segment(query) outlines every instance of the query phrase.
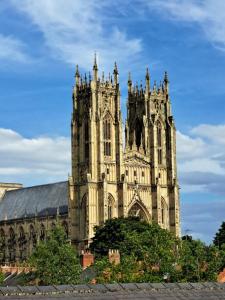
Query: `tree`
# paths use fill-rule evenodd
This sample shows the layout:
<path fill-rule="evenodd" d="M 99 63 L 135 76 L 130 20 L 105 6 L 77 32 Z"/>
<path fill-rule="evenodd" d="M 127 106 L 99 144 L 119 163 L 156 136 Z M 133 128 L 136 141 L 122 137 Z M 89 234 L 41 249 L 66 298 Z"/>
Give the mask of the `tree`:
<path fill-rule="evenodd" d="M 96 233 L 90 246 L 92 251 L 98 254 L 98 260 L 95 265 L 97 282 L 163 282 L 161 281 L 181 282 L 215 281 L 219 272 L 223 267 L 225 259 L 225 245 L 220 249 L 216 246 L 212 245 L 208 246 L 199 240 L 195 240 L 190 236 L 186 236 L 181 239 L 176 238 L 173 234 L 156 224 L 151 224 L 141 221 L 137 218 L 121 218 L 109 220 L 102 226 L 95 227 Z M 119 249 L 121 256 L 121 263 L 118 265 L 110 264 L 106 257 L 109 249 Z"/>
<path fill-rule="evenodd" d="M 180 281 L 194 282 L 203 281 L 215 281 L 219 272 L 222 268 L 224 261 L 224 252 L 217 247 L 213 245 L 208 246 L 199 240 L 190 239 L 186 239 L 182 241 L 182 248 L 181 246 L 179 265 L 181 266 L 182 272 L 180 275 Z"/>
<path fill-rule="evenodd" d="M 45 242 L 41 242 L 36 248 L 33 253 L 29 261 L 36 271 L 35 272 L 35 277 L 39 280 L 40 284 L 46 285 L 57 284 L 76 284 L 80 281 L 81 268 L 78 257 L 74 249 L 68 242 L 63 228 L 57 225 L 52 231 Z"/>
<path fill-rule="evenodd" d="M 157 281 L 164 281 L 165 274 L 169 274 L 174 277 L 177 272 L 176 268 L 177 262 L 177 250 L 180 242 L 173 234 L 156 224 L 150 224 L 133 217 L 126 218 L 112 219 L 107 221 L 103 226 L 99 226 L 95 228 L 95 235 L 92 243 L 90 246 L 91 250 L 100 258 L 104 258 L 110 249 L 119 249 L 121 256 L 121 264 L 118 266 L 107 267 L 110 280 L 115 277 L 115 271 L 119 272 L 119 281 L 124 282 L 129 282 L 129 278 L 135 277 L 137 282 L 146 280 Z M 102 275 L 99 273 L 99 278 L 104 278 L 104 271 Z"/>
<path fill-rule="evenodd" d="M 221 226 L 215 236 L 213 243 L 221 249 L 222 245 L 225 244 L 225 222 L 222 222 Z"/>

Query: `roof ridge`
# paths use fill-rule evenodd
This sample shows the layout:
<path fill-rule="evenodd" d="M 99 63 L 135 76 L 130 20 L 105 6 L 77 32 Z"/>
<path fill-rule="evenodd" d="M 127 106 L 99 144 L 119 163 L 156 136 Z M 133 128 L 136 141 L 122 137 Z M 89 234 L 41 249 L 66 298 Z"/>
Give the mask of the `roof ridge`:
<path fill-rule="evenodd" d="M 51 183 L 43 184 L 35 185 L 27 187 L 17 188 L 19 189 L 10 190 L 6 191 L 5 195 L 4 194 L 3 199 L 7 193 L 16 192 L 27 189 L 36 188 L 44 186 L 48 186 L 57 184 L 64 183 L 68 182 L 68 180 L 64 180 L 66 181 L 62 181 Z"/>

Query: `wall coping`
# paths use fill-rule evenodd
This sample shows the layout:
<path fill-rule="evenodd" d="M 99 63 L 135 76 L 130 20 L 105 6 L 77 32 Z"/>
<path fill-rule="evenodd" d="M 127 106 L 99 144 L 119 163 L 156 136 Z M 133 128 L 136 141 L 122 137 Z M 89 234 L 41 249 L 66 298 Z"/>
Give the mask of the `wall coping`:
<path fill-rule="evenodd" d="M 16 295 L 20 296 L 39 295 L 52 295 L 61 294 L 84 295 L 89 295 L 91 294 L 96 295 L 105 293 L 124 292 L 152 291 L 157 291 L 164 290 L 164 292 L 168 291 L 191 290 L 209 290 L 214 291 L 219 290 L 225 294 L 225 283 L 209 282 L 202 282 L 200 283 L 124 283 L 102 284 L 90 284 L 68 285 L 62 285 L 40 286 L 0 286 L 0 296 L 11 296 Z"/>

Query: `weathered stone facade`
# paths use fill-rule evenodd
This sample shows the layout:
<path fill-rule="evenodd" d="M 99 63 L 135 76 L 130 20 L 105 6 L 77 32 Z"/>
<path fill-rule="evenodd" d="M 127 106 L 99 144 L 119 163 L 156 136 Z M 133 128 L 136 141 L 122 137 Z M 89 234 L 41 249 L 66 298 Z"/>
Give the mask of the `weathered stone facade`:
<path fill-rule="evenodd" d="M 48 234 L 57 223 L 63 226 L 63 227 L 69 240 L 68 209 L 68 181 L 19 189 L 7 191 L 0 202 L 0 264 L 7 263 L 21 262 L 27 259 L 31 254 L 34 248 L 40 240 L 45 240 Z"/>
<path fill-rule="evenodd" d="M 135 215 L 150 222 L 154 221 L 177 235 L 180 235 L 180 221 L 179 190 L 176 167 L 176 131 L 171 109 L 169 93 L 169 82 L 167 72 L 162 83 L 158 88 L 155 83 L 151 90 L 150 85 L 150 76 L 147 69 L 145 81 L 145 88 L 133 85 L 130 75 L 128 81 L 127 118 L 125 126 L 125 151 L 123 146 L 122 135 L 122 123 L 120 99 L 120 91 L 118 79 L 118 70 L 116 64 L 112 75 L 105 79 L 103 75 L 101 81 L 98 76 L 98 67 L 95 59 L 92 79 L 82 78 L 77 67 L 75 76 L 76 82 L 73 92 L 73 112 L 71 125 L 72 139 L 72 175 L 69 181 L 70 188 L 69 215 L 71 223 L 71 236 L 72 242 L 83 247 L 87 246 L 94 234 L 94 226 L 101 224 L 109 218 L 124 216 Z"/>
<path fill-rule="evenodd" d="M 180 221 L 179 190 L 176 167 L 176 131 L 171 109 L 169 90 L 169 81 L 166 72 L 162 84 L 158 87 L 150 88 L 150 76 L 147 69 L 145 80 L 145 87 L 139 86 L 133 86 L 130 75 L 128 81 L 127 118 L 125 125 L 125 140 L 123 145 L 123 130 L 120 100 L 120 89 L 118 79 L 118 72 L 116 64 L 112 76 L 100 80 L 98 76 L 98 67 L 95 59 L 93 70 L 93 76 L 82 78 L 79 73 L 78 66 L 75 75 L 76 81 L 73 92 L 73 110 L 71 126 L 72 162 L 72 175 L 67 182 L 56 183 L 28 188 L 12 187 L 20 189 L 4 192 L 0 204 L 0 261 L 6 262 L 22 261 L 28 257 L 37 243 L 45 239 L 49 231 L 58 222 L 64 226 L 69 240 L 80 249 L 86 249 L 94 234 L 94 226 L 102 224 L 109 218 L 134 215 L 149 222 L 154 222 L 178 235 L 180 234 Z"/>

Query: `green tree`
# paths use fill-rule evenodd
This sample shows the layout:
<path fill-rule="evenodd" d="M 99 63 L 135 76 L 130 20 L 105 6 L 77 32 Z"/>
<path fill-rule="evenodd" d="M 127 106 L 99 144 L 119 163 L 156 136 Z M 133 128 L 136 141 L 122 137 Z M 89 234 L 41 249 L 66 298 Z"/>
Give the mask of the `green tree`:
<path fill-rule="evenodd" d="M 178 250 L 180 242 L 173 234 L 168 231 L 163 229 L 158 224 L 151 224 L 141 221 L 137 218 L 129 217 L 131 218 L 124 218 L 114 219 L 106 221 L 105 225 L 96 227 L 96 232 L 90 247 L 93 252 L 97 254 L 99 258 L 105 257 L 110 249 L 118 249 L 121 254 L 121 264 L 118 266 L 107 267 L 110 280 L 113 280 L 115 272 L 119 272 L 118 280 L 124 282 L 129 282 L 129 278 L 131 279 L 131 274 L 135 274 L 136 281 L 143 281 L 147 280 L 156 281 L 164 281 L 166 274 L 171 277 L 175 278 L 177 271 L 176 267 L 178 258 Z M 104 273 L 99 277 L 104 278 Z M 130 263 L 127 262 L 132 258 Z M 134 280 L 134 275 L 132 277 Z"/>
<path fill-rule="evenodd" d="M 215 281 L 219 272 L 222 268 L 224 261 L 224 252 L 217 247 L 213 245 L 208 246 L 199 240 L 190 239 L 186 239 L 182 241 L 179 264 L 182 269 L 182 273 L 180 273 L 180 281 L 194 282 L 203 281 Z"/>
<path fill-rule="evenodd" d="M 78 257 L 74 249 L 68 242 L 64 231 L 62 227 L 56 226 L 50 234 L 45 242 L 41 242 L 36 248 L 33 253 L 30 259 L 30 263 L 36 270 L 35 274 L 40 284 L 46 285 L 57 284 L 75 284 L 79 282 L 81 272 L 81 268 Z"/>
<path fill-rule="evenodd" d="M 224 267 L 225 255 L 225 245 L 220 249 L 216 246 L 212 245 L 208 246 L 199 240 L 195 240 L 190 236 L 186 236 L 181 239 L 176 238 L 173 234 L 163 229 L 158 224 L 150 224 L 143 222 L 136 218 L 121 218 L 109 220 L 102 226 L 95 227 L 96 232 L 91 245 L 91 250 L 98 255 L 98 260 L 95 264 L 97 278 L 97 282 L 163 282 L 161 281 L 181 282 L 215 281 L 219 272 Z M 119 249 L 121 256 L 121 263 L 118 265 L 110 264 L 106 257 L 109 249 Z"/>
<path fill-rule="evenodd" d="M 221 249 L 222 245 L 225 244 L 225 222 L 222 222 L 221 226 L 215 236 L 213 243 Z"/>

